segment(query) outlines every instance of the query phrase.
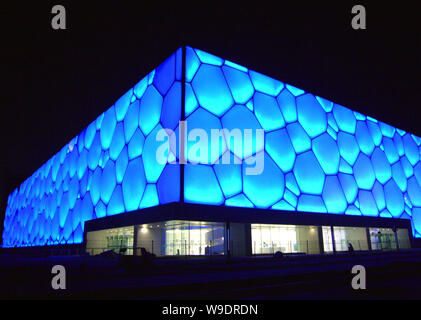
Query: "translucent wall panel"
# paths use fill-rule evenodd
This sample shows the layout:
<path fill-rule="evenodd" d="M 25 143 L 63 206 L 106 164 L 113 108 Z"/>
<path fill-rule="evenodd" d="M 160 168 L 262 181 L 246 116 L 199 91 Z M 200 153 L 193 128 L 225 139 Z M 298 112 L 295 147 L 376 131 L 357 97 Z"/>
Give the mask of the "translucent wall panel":
<path fill-rule="evenodd" d="M 225 60 L 187 46 L 186 53 L 186 102 L 185 109 L 188 126 L 203 122 L 207 140 L 211 141 L 211 129 L 228 129 L 222 133 L 230 152 L 222 153 L 220 149 L 214 151 L 215 142 L 209 143 L 200 160 L 197 155 L 186 155 L 189 161 L 197 163 L 207 169 L 187 168 L 185 178 L 185 201 L 206 204 L 224 204 L 229 206 L 267 208 L 296 211 L 402 218 L 411 218 L 414 237 L 421 237 L 421 185 L 420 138 L 330 101 Z M 258 154 L 264 155 L 264 170 L 256 176 L 246 176 L 247 160 Z M 255 136 L 257 129 L 264 129 L 264 143 Z M 238 144 L 233 143 L 234 130 L 239 130 L 241 136 Z M 230 155 L 230 164 L 221 164 L 225 155 Z M 248 128 L 253 134 L 248 136 L 244 133 Z M 194 144 L 198 141 L 188 142 Z"/>
<path fill-rule="evenodd" d="M 156 144 L 156 134 L 162 127 L 174 129 L 180 119 L 181 109 L 181 82 L 182 50 L 180 49 L 127 92 L 83 131 L 67 144 L 9 196 L 4 224 L 3 247 L 82 243 L 83 237 L 84 221 L 140 209 L 179 200 L 179 164 L 158 163 L 155 156 L 157 149 L 162 142 Z"/>

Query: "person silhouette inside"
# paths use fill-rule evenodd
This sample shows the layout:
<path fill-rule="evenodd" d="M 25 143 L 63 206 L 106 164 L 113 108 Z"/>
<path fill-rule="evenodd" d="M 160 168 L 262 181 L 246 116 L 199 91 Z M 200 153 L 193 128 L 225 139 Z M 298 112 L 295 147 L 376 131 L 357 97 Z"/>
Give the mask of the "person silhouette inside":
<path fill-rule="evenodd" d="M 354 252 L 354 249 L 351 243 L 349 243 L 348 246 L 348 250 L 350 253 Z"/>

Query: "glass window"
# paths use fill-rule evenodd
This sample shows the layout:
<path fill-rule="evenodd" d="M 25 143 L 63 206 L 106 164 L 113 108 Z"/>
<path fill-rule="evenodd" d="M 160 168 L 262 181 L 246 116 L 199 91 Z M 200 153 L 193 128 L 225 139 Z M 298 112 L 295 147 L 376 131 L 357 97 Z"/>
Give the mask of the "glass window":
<path fill-rule="evenodd" d="M 252 254 L 273 254 L 278 251 L 285 253 L 319 253 L 317 227 L 311 226 L 281 225 L 257 224 L 251 224 L 252 248 Z"/>
<path fill-rule="evenodd" d="M 396 245 L 395 236 L 393 230 L 389 228 L 370 228 L 369 230 L 370 234 L 370 238 L 372 249 L 373 250 L 392 250 L 396 249 Z"/>

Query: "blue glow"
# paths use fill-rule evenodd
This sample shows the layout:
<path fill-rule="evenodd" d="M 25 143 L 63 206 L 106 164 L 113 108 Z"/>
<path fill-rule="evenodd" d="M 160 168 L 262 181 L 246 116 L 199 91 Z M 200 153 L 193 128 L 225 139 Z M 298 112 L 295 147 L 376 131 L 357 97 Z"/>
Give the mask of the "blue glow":
<path fill-rule="evenodd" d="M 159 163 L 157 160 L 157 155 L 156 151 L 163 142 L 156 139 L 157 134 L 162 128 L 159 124 L 155 128 L 146 139 L 144 145 L 144 153 L 142 157 L 146 176 L 148 183 L 156 183 L 162 172 L 166 164 L 164 161 L 168 156 L 168 152 L 165 153 L 165 159 L 160 159 Z"/>
<path fill-rule="evenodd" d="M 325 177 L 325 175 L 313 152 L 309 151 L 302 154 L 298 155 L 294 166 L 294 174 L 297 182 L 301 191 L 302 192 L 310 194 L 320 194 L 322 193 Z"/>
<path fill-rule="evenodd" d="M 277 100 L 282 113 L 284 118 L 287 123 L 295 122 L 297 119 L 297 115 L 295 99 L 293 95 L 288 91 L 286 90 L 282 90 L 282 92 L 278 95 Z"/>
<path fill-rule="evenodd" d="M 198 49 L 195 49 L 195 51 L 202 63 L 213 64 L 211 65 L 221 66 L 224 62 L 224 60 L 216 56 L 206 52 L 202 51 Z"/>
<path fill-rule="evenodd" d="M 376 177 L 376 178 L 380 183 L 384 184 L 391 178 L 392 174 L 391 167 L 385 154 L 385 153 L 378 148 L 376 148 L 373 153 L 371 157 L 373 167 Z"/>
<path fill-rule="evenodd" d="M 108 161 L 105 167 L 101 176 L 101 182 L 100 186 L 101 194 L 101 200 L 107 205 L 109 201 L 113 191 L 116 185 L 115 168 L 114 162 L 112 161 Z"/>
<path fill-rule="evenodd" d="M 133 159 L 141 155 L 143 151 L 144 142 L 145 140 L 144 136 L 139 128 L 135 131 L 135 132 L 130 141 L 128 145 L 128 154 L 130 159 Z"/>
<path fill-rule="evenodd" d="M 175 79 L 175 54 L 173 54 L 159 66 L 156 70 L 156 72 L 153 80 L 153 84 L 155 88 L 159 91 L 162 96 L 165 96 L 173 83 Z"/>
<path fill-rule="evenodd" d="M 229 198 L 242 191 L 242 178 L 241 165 L 232 163 L 230 164 L 225 164 L 219 163 L 221 164 L 215 164 L 214 167 L 215 173 L 225 197 L 225 198 Z"/>
<path fill-rule="evenodd" d="M 187 137 L 188 137 L 186 150 L 187 154 L 186 160 L 194 163 L 212 164 L 228 149 L 223 136 L 219 136 L 218 139 L 212 137 L 211 129 L 217 129 L 218 131 L 222 129 L 220 121 L 216 116 L 201 108 L 199 108 L 187 118 Z M 196 129 L 201 129 L 206 132 L 207 136 L 195 136 Z"/>
<path fill-rule="evenodd" d="M 116 160 L 119 155 L 125 144 L 124 129 L 123 123 L 121 122 L 117 124 L 111 143 L 109 152 L 111 160 Z"/>
<path fill-rule="evenodd" d="M 129 91 L 124 94 L 121 98 L 116 101 L 115 106 L 116 117 L 117 121 L 120 121 L 124 119 L 130 103 L 133 93 L 133 89 L 130 89 Z"/>
<path fill-rule="evenodd" d="M 358 192 L 358 187 L 354 178 L 352 175 L 348 174 L 339 173 L 338 176 L 341 185 L 348 203 L 350 204 L 354 202 L 356 199 Z"/>
<path fill-rule="evenodd" d="M 220 116 L 230 108 L 234 103 L 232 96 L 221 69 L 215 66 L 207 65 L 201 65 L 192 83 L 193 88 L 198 100 L 199 104 L 204 108 L 218 116 Z"/>
<path fill-rule="evenodd" d="M 149 134 L 159 121 L 161 115 L 161 111 L 163 99 L 159 92 L 153 86 L 149 86 L 141 100 L 140 106 L 139 117 L 139 125 L 142 131 L 145 135 Z"/>
<path fill-rule="evenodd" d="M 199 107 L 199 105 L 195 95 L 191 86 L 189 83 L 186 83 L 185 98 L 185 115 L 188 116 L 195 110 Z"/>
<path fill-rule="evenodd" d="M 159 205 L 159 200 L 157 191 L 156 186 L 155 184 L 148 184 L 146 187 L 144 194 L 141 201 L 139 209 L 140 208 L 146 208 Z"/>
<path fill-rule="evenodd" d="M 336 176 L 327 176 L 326 179 L 322 194 L 323 199 L 327 209 L 327 213 L 343 213 L 346 209 L 348 204 L 338 179 Z"/>
<path fill-rule="evenodd" d="M 355 133 L 356 125 L 356 120 L 354 115 L 352 111 L 349 109 L 340 105 L 336 104 L 334 104 L 333 109 L 333 114 L 338 125 L 340 130 L 341 130 L 348 133 L 353 134 Z"/>
<path fill-rule="evenodd" d="M 339 167 L 339 159 L 340 161 L 339 151 L 336 143 L 334 139 L 327 134 L 323 134 L 313 140 L 313 150 L 315 155 L 323 169 L 326 174 L 337 174 Z"/>
<path fill-rule="evenodd" d="M 245 67 L 239 65 L 230 61 L 226 60 L 225 61 L 225 65 L 247 73 L 248 71 L 249 70 Z"/>
<path fill-rule="evenodd" d="M 355 136 L 358 143 L 361 151 L 366 154 L 370 156 L 373 151 L 375 146 L 371 136 L 369 133 L 367 126 L 365 122 L 359 121 L 357 123 Z"/>
<path fill-rule="evenodd" d="M 114 190 L 107 207 L 107 215 L 113 215 L 118 214 L 125 211 L 122 189 L 120 185 L 118 185 Z"/>
<path fill-rule="evenodd" d="M 263 150 L 264 146 L 262 139 L 256 139 L 256 130 L 261 129 L 262 128 L 253 113 L 246 107 L 242 105 L 234 105 L 222 118 L 222 123 L 223 127 L 231 132 L 235 129 L 239 129 L 243 133 L 248 129 L 252 129 L 252 135 L 246 135 L 242 134 L 243 138 L 241 144 L 233 138 L 233 141 L 227 139 L 228 147 L 232 153 L 241 159 L 246 158 L 255 153 Z M 252 148 L 244 148 L 243 145 L 252 145 Z M 238 148 L 239 145 L 242 148 Z"/>
<path fill-rule="evenodd" d="M 258 73 L 254 71 L 250 70 L 249 73 L 251 79 L 255 89 L 257 91 L 276 97 L 280 92 L 283 89 L 284 85 L 283 83 L 279 81 L 262 74 Z"/>
<path fill-rule="evenodd" d="M 378 146 L 380 146 L 383 137 L 380 129 L 377 123 L 371 121 L 367 121 L 366 123 L 375 145 Z"/>
<path fill-rule="evenodd" d="M 377 206 L 380 211 L 384 210 L 386 207 L 386 203 L 384 191 L 383 187 L 377 180 L 373 186 L 372 193 L 376 202 Z"/>
<path fill-rule="evenodd" d="M 189 202 L 218 205 L 224 203 L 224 198 L 218 182 L 216 178 L 213 170 L 211 166 L 203 165 L 198 165 L 187 164 L 185 167 L 185 201 Z"/>
<path fill-rule="evenodd" d="M 161 121 L 164 128 L 170 129 L 174 130 L 178 123 L 179 119 L 181 119 L 181 83 L 175 81 L 168 93 L 165 97 L 163 101 L 162 111 L 161 116 Z"/>
<path fill-rule="evenodd" d="M 360 209 L 363 215 L 366 216 L 377 216 L 378 214 L 378 209 L 376 203 L 372 194 L 370 191 L 362 190 L 360 190 L 358 196 L 360 205 Z"/>
<path fill-rule="evenodd" d="M 420 156 L 420 152 L 416 144 L 416 143 L 410 134 L 405 134 L 403 137 L 403 142 L 405 154 L 410 162 L 411 166 L 414 166 L 419 160 Z"/>
<path fill-rule="evenodd" d="M 393 217 L 398 217 L 403 213 L 404 209 L 404 200 L 403 195 L 401 191 L 394 180 L 390 180 L 385 184 L 384 189 L 385 196 L 387 209 L 391 213 Z"/>
<path fill-rule="evenodd" d="M 295 96 L 301 95 L 302 94 L 306 92 L 303 90 L 288 84 L 286 84 L 286 88 Z"/>
<path fill-rule="evenodd" d="M 139 123 L 139 107 L 140 105 L 139 100 L 137 100 L 131 104 L 127 112 L 127 115 L 124 120 L 124 127 L 125 139 L 126 143 L 128 143 L 132 137 L 134 133 L 138 127 Z"/>
<path fill-rule="evenodd" d="M 193 49 L 189 47 L 186 47 L 186 73 L 185 77 L 187 82 L 191 82 L 197 71 L 200 65 L 200 61 Z"/>
<path fill-rule="evenodd" d="M 280 110 L 277 103 L 276 99 L 265 94 L 260 93 L 256 92 L 254 96 L 254 110 L 255 114 L 261 125 L 265 131 L 270 131 L 281 128 L 285 126 L 285 122 L 283 118 Z"/>
<path fill-rule="evenodd" d="M 103 150 L 104 149 L 108 149 L 111 143 L 111 141 L 116 125 L 116 120 L 115 109 L 113 105 L 112 107 L 105 112 L 103 121 L 102 122 L 100 133 L 101 142 Z"/>
<path fill-rule="evenodd" d="M 209 131 L 214 128 L 241 129 L 266 129 L 265 144 L 251 136 L 253 148 L 247 151 L 237 150 L 229 136 L 228 149 L 224 147 L 209 160 L 217 160 L 224 151 L 242 160 L 264 150 L 264 169 L 262 174 L 256 176 L 243 174 L 247 164 L 185 165 L 185 201 L 230 206 L 271 208 L 277 210 L 288 210 L 411 219 L 414 237 L 421 237 L 421 185 L 420 138 L 337 104 L 210 54 L 186 47 L 186 93 L 185 114 L 188 119 Z M 152 71 L 68 143 L 8 197 L 3 234 L 4 247 L 82 243 L 84 223 L 89 220 L 180 200 L 180 168 L 178 164 L 158 164 L 153 160 L 158 145 L 153 141 L 154 134 L 161 127 L 176 128 L 181 116 L 181 94 L 182 57 L 180 49 L 156 69 Z M 169 157 L 175 160 L 175 149 Z"/>
<path fill-rule="evenodd" d="M 311 140 L 302 127 L 299 123 L 294 123 L 287 125 L 287 130 L 296 153 L 300 153 L 309 150 L 311 147 Z"/>
<path fill-rule="evenodd" d="M 146 179 L 144 173 L 144 169 L 141 157 L 135 159 L 130 161 L 127 167 L 125 175 L 122 184 L 123 195 L 124 199 L 125 207 L 127 211 L 132 211 L 138 209 L 146 184 Z"/>
<path fill-rule="evenodd" d="M 354 173 L 356 181 L 360 189 L 370 190 L 372 188 L 375 181 L 375 174 L 370 160 L 366 155 L 362 154 L 360 154 L 354 166 Z"/>
<path fill-rule="evenodd" d="M 326 208 L 321 197 L 313 195 L 302 194 L 299 198 L 297 207 L 298 211 L 308 212 L 312 212 L 325 213 L 327 212 Z"/>
<path fill-rule="evenodd" d="M 281 130 L 272 131 L 266 135 L 265 149 L 282 171 L 286 172 L 291 170 L 293 167 L 296 155 L 293 147 L 289 137 L 285 129 L 279 129 Z"/>
<path fill-rule="evenodd" d="M 245 103 L 253 96 L 254 90 L 253 86 L 249 77 L 247 73 L 225 66 L 222 69 L 234 99 L 236 103 L 241 104 Z"/>
<path fill-rule="evenodd" d="M 265 163 L 263 172 L 258 175 L 245 174 L 246 165 L 243 165 L 243 186 L 245 195 L 254 203 L 256 207 L 263 208 L 267 208 L 271 206 L 281 199 L 283 195 L 285 186 L 285 182 L 283 173 L 269 157 L 265 155 Z"/>
<path fill-rule="evenodd" d="M 225 203 L 226 206 L 243 207 L 250 207 L 250 208 L 254 207 L 252 203 L 242 194 L 240 194 L 226 200 Z"/>
<path fill-rule="evenodd" d="M 309 136 L 313 138 L 326 131 L 327 127 L 327 120 L 326 113 L 322 107 L 318 102 L 312 94 L 306 94 L 301 96 L 297 97 L 297 105 L 298 119 L 300 123 Z"/>

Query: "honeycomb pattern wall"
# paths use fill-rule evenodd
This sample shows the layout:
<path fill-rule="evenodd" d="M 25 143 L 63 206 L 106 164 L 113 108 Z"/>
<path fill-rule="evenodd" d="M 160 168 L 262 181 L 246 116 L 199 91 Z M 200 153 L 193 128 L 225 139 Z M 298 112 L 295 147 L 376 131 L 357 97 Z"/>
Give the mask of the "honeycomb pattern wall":
<path fill-rule="evenodd" d="M 193 128 L 205 128 L 209 138 L 209 152 L 190 154 L 191 142 L 187 143 L 187 160 L 193 163 L 185 165 L 185 202 L 194 203 L 324 213 L 411 219 L 414 237 L 421 237 L 421 139 L 413 135 L 310 93 L 197 49 L 186 47 L 186 94 L 185 111 L 189 134 Z M 250 152 L 236 150 L 226 136 L 219 143 L 219 148 L 212 148 L 211 129 L 264 129 L 264 144 L 254 136 L 248 139 L 254 144 Z M 246 164 L 244 160 L 256 153 L 264 153 L 264 171 L 259 175 L 244 175 Z M 243 164 L 222 164 L 222 156 L 226 153 Z"/>
<path fill-rule="evenodd" d="M 162 128 L 170 128 L 174 129 L 180 119 L 181 105 L 182 49 L 181 48 L 161 65 L 138 83 L 48 161 L 9 196 L 4 224 L 3 247 L 83 243 L 83 230 L 85 221 L 180 200 L 180 170 L 178 164 L 159 164 L 156 160 L 156 133 Z M 168 159 L 175 155 L 170 153 Z"/>
<path fill-rule="evenodd" d="M 104 217 L 180 200 L 180 178 L 184 179 L 184 202 L 194 203 L 337 214 L 403 218 L 411 220 L 414 237 L 421 237 L 421 139 L 413 135 L 337 104 L 203 51 L 186 46 L 185 75 L 185 103 L 182 107 L 182 53 L 181 48 L 119 99 L 106 111 L 48 161 L 9 196 L 4 224 L 3 247 L 82 243 L 84 221 Z M 162 143 L 155 138 L 161 128 L 174 130 L 177 140 L 182 108 L 187 120 L 187 136 L 196 128 L 205 129 L 210 139 L 212 129 L 264 129 L 264 143 L 254 135 L 244 136 L 243 145 L 251 143 L 252 149 L 237 149 L 227 135 L 220 136 L 217 145 L 211 139 L 206 153 L 191 153 L 195 141 L 187 141 L 186 156 L 188 163 L 184 165 L 184 177 L 180 177 L 178 147 L 166 154 L 168 163 L 162 164 L 156 160 L 156 151 Z M 246 175 L 247 161 L 257 155 L 263 155 L 264 169 L 260 175 Z M 222 158 L 229 155 L 231 164 L 222 164 Z"/>

